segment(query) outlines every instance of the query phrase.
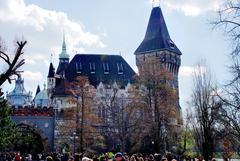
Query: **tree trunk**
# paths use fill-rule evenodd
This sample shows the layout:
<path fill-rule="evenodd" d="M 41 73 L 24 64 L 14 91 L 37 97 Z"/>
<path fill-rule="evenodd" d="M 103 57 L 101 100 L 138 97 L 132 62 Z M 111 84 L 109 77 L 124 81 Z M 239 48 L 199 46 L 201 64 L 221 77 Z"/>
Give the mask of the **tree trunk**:
<path fill-rule="evenodd" d="M 81 108 L 82 112 L 82 117 L 81 122 L 80 137 L 80 144 L 81 142 L 80 147 L 80 151 L 83 155 L 84 151 L 84 144 L 83 135 L 84 121 L 85 117 L 84 119 L 84 97 L 82 93 L 82 107 L 81 105 L 82 109 Z"/>

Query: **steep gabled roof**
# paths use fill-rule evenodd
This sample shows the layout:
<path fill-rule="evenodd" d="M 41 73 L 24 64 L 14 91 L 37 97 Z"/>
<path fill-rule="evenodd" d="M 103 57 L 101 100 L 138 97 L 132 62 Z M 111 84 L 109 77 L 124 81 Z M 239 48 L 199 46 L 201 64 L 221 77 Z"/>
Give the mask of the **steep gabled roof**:
<path fill-rule="evenodd" d="M 52 62 L 51 62 L 49 67 L 48 78 L 53 78 L 55 74 L 55 68 L 53 66 Z"/>
<path fill-rule="evenodd" d="M 35 97 L 41 90 L 39 84 L 37 87 Z"/>
<path fill-rule="evenodd" d="M 162 50 L 168 50 L 177 54 L 181 55 L 181 53 L 180 51 L 171 39 L 169 34 L 168 31 L 161 8 L 159 7 L 154 7 L 152 10 L 148 25 L 144 40 L 142 42 L 135 52 L 136 55 L 139 54 L 153 51 Z"/>
<path fill-rule="evenodd" d="M 118 55 L 103 55 L 97 54 L 99 55 L 93 54 L 78 54 L 74 56 L 74 57 L 71 61 L 67 69 L 66 70 L 66 77 L 70 82 L 74 80 L 77 76 L 86 76 L 89 78 L 90 84 L 95 86 L 95 87 L 101 82 L 104 84 L 112 84 L 116 82 L 121 86 L 126 86 L 129 82 L 133 82 L 133 77 L 135 74 L 134 70 L 130 67 L 128 63 L 124 60 L 122 56 Z"/>

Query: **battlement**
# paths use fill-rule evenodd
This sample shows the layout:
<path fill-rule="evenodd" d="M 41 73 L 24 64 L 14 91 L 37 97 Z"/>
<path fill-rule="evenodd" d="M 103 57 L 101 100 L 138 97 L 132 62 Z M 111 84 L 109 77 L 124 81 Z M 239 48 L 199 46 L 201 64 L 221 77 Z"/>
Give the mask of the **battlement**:
<path fill-rule="evenodd" d="M 27 107 L 17 106 L 13 106 L 12 109 L 13 109 L 12 114 L 12 116 L 54 116 L 54 111 L 53 107 L 48 107 L 36 108 L 32 106 L 28 107 L 27 105 Z"/>

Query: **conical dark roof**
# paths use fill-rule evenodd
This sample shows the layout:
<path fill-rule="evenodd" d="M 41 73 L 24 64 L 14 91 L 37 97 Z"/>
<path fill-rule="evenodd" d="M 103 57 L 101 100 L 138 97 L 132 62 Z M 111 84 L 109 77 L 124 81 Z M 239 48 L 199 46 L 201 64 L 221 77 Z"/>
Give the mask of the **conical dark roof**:
<path fill-rule="evenodd" d="M 180 51 L 171 39 L 163 16 L 162 11 L 160 7 L 154 7 L 152 10 L 148 25 L 144 40 L 142 42 L 135 52 L 136 55 L 139 54 L 153 51 L 158 50 L 168 50 L 177 54 L 181 55 L 181 53 Z"/>
<path fill-rule="evenodd" d="M 52 63 L 50 63 L 48 75 L 48 78 L 53 78 L 55 74 L 55 68 L 54 68 Z"/>
<path fill-rule="evenodd" d="M 37 87 L 35 96 L 41 91 L 40 88 L 39 84 Z"/>

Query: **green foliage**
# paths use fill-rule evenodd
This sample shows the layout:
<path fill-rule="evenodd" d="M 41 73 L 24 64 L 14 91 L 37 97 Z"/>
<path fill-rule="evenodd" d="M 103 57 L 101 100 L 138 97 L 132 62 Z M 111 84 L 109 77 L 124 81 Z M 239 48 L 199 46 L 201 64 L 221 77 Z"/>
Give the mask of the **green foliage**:
<path fill-rule="evenodd" d="M 17 135 L 16 128 L 14 123 L 11 119 L 11 112 L 12 112 L 10 107 L 8 106 L 7 102 L 2 95 L 1 93 L 0 96 L 0 149 L 8 148 L 11 147 L 12 142 L 16 136 Z"/>
<path fill-rule="evenodd" d="M 184 156 L 188 156 L 192 157 L 196 155 L 193 151 L 193 150 L 196 145 L 193 135 L 191 130 L 187 129 L 182 129 L 181 134 L 180 132 L 181 138 L 179 144 L 179 148 L 178 150 L 180 154 Z"/>
<path fill-rule="evenodd" d="M 14 149 L 21 152 L 22 153 L 29 153 L 36 154 L 41 153 L 44 149 L 43 141 L 40 135 L 35 129 L 30 126 L 23 124 L 21 124 L 17 126 L 18 130 L 18 135 L 14 141 Z"/>

